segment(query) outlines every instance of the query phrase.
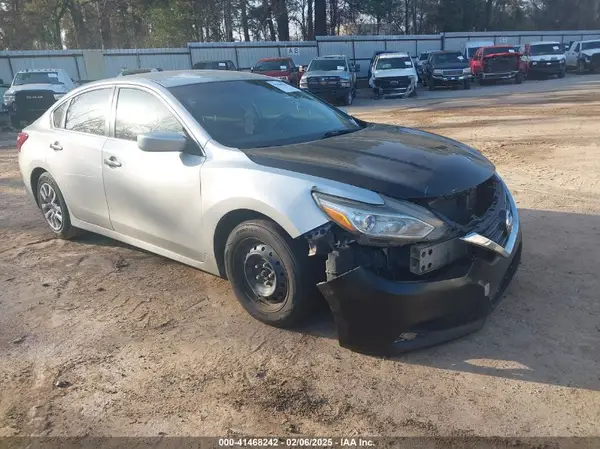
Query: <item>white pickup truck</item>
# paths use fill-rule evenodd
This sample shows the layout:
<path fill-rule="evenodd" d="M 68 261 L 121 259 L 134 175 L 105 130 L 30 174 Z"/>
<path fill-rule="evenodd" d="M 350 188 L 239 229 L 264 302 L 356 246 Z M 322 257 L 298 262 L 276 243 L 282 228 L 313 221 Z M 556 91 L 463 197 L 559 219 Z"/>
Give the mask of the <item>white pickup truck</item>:
<path fill-rule="evenodd" d="M 566 63 L 569 68 L 577 69 L 578 73 L 583 73 L 587 71 L 593 71 L 600 68 L 600 39 L 593 40 L 575 41 L 571 44 L 570 48 L 566 53 Z"/>
<path fill-rule="evenodd" d="M 17 72 L 9 89 L 4 92 L 3 99 L 4 107 L 8 110 L 11 126 L 18 129 L 22 121 L 31 122 L 41 116 L 53 103 L 75 87 L 74 82 L 64 69 L 30 69 Z"/>

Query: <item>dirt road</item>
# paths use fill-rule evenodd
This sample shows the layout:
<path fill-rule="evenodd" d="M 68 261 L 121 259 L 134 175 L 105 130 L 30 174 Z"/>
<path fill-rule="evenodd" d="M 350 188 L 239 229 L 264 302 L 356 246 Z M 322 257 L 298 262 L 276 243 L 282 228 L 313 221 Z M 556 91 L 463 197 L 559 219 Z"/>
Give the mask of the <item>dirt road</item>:
<path fill-rule="evenodd" d="M 494 161 L 518 200 L 526 239 L 522 266 L 505 299 L 482 331 L 458 341 L 392 359 L 368 357 L 339 348 L 330 316 L 324 315 L 300 333 L 273 329 L 251 319 L 236 302 L 227 283 L 182 265 L 96 236 L 70 243 L 53 239 L 41 216 L 24 195 L 14 150 L 0 150 L 0 436 L 13 435 L 220 435 L 248 434 L 407 435 L 587 436 L 600 434 L 600 127 L 600 83 L 589 83 L 589 88 L 550 94 L 488 98 L 474 107 L 448 99 L 403 110 L 360 109 L 355 113 L 365 119 L 420 127 L 461 140 L 480 149 Z"/>

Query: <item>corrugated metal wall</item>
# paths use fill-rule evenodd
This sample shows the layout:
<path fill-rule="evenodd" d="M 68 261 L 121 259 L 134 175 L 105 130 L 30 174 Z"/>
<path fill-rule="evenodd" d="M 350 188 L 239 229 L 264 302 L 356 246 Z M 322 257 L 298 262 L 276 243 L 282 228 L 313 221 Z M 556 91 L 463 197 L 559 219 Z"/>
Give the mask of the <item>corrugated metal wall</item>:
<path fill-rule="evenodd" d="M 76 80 L 85 80 L 92 78 L 116 76 L 122 68 L 160 67 L 166 70 L 191 68 L 192 64 L 200 61 L 223 60 L 232 60 L 239 69 L 246 70 L 253 66 L 259 58 L 291 55 L 297 64 L 306 65 L 317 55 L 344 54 L 361 66 L 359 77 L 366 76 L 369 62 L 374 52 L 378 50 L 402 51 L 414 56 L 423 51 L 442 49 L 461 49 L 467 41 L 485 40 L 516 45 L 539 40 L 567 42 L 585 39 L 600 39 L 600 30 L 592 31 L 502 32 L 445 33 L 440 35 L 388 36 L 325 36 L 311 42 L 273 42 L 189 43 L 187 48 L 164 49 L 119 49 L 103 51 L 104 65 L 104 73 L 88 75 L 82 50 L 46 51 L 0 51 L 0 77 L 6 83 L 10 83 L 15 73 L 26 68 L 63 68 Z"/>

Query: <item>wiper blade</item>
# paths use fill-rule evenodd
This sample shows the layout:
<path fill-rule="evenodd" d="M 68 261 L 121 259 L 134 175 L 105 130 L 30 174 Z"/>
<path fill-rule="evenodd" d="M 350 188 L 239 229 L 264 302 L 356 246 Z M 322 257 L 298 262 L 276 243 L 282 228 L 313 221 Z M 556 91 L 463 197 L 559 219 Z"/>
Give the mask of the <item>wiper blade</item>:
<path fill-rule="evenodd" d="M 332 130 L 325 133 L 320 137 L 320 139 L 324 139 L 328 138 L 342 135 L 352 133 L 358 130 L 359 129 L 339 129 L 337 130 Z"/>

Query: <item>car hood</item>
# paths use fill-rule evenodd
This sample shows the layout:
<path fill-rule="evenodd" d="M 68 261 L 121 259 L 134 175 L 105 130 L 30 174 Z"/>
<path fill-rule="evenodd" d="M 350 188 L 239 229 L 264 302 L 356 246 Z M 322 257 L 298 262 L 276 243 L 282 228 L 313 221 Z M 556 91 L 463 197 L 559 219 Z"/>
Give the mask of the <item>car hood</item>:
<path fill-rule="evenodd" d="M 600 53 L 600 49 L 587 49 L 589 50 L 584 50 L 580 52 L 585 55 L 586 55 L 591 57 L 592 55 Z"/>
<path fill-rule="evenodd" d="M 547 55 L 541 55 L 531 56 L 529 57 L 530 61 L 535 62 L 542 62 L 551 61 L 564 60 L 566 55 L 562 54 L 549 54 Z"/>
<path fill-rule="evenodd" d="M 499 57 L 504 57 L 508 56 L 517 58 L 521 58 L 521 54 L 516 52 L 500 52 L 498 53 L 494 53 L 483 56 L 483 59 L 489 59 Z"/>
<path fill-rule="evenodd" d="M 4 94 L 13 94 L 20 91 L 43 90 L 50 90 L 56 93 L 66 93 L 67 89 L 65 85 L 61 84 L 27 84 L 23 85 L 11 86 Z"/>
<path fill-rule="evenodd" d="M 275 77 L 282 76 L 288 76 L 290 73 L 289 69 L 285 69 L 287 70 L 272 70 L 260 71 L 256 71 L 253 73 L 269 76 Z"/>
<path fill-rule="evenodd" d="M 415 75 L 416 73 L 414 67 L 408 67 L 404 69 L 393 69 L 377 70 L 373 71 L 373 76 L 376 78 L 382 78 L 391 77 L 406 76 Z"/>
<path fill-rule="evenodd" d="M 308 78 L 306 79 L 313 77 L 320 77 L 337 76 L 343 78 L 349 78 L 350 76 L 347 72 L 343 71 L 333 70 L 331 71 L 315 71 L 305 72 L 304 76 L 302 77 Z"/>
<path fill-rule="evenodd" d="M 387 125 L 370 124 L 365 128 L 350 134 L 300 144 L 244 150 L 245 154 L 254 162 L 261 165 L 297 172 L 344 183 L 369 190 L 398 199 L 419 199 L 443 196 L 475 187 L 491 177 L 495 171 L 493 164 L 478 152 L 456 141 L 418 130 Z"/>

